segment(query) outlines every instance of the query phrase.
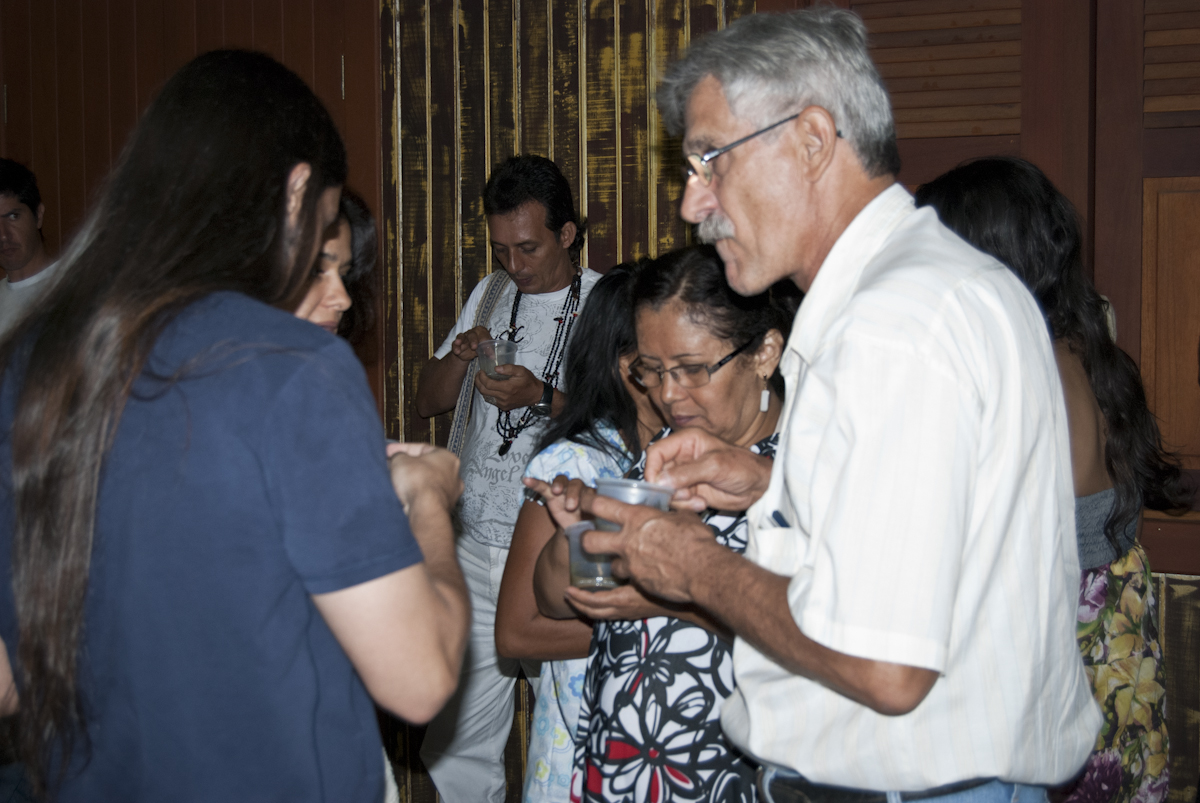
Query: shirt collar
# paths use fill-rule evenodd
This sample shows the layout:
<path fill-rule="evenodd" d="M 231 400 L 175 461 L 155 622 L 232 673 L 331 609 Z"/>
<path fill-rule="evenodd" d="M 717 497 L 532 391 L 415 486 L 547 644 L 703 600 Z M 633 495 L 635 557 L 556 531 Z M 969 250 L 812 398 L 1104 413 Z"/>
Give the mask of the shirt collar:
<path fill-rule="evenodd" d="M 857 287 L 864 267 L 880 250 L 886 240 L 907 216 L 916 210 L 913 199 L 902 184 L 895 183 L 871 200 L 858 214 L 840 235 L 822 264 L 802 302 L 788 344 L 788 351 L 794 351 L 806 363 L 810 362 L 826 331 L 842 310 Z"/>

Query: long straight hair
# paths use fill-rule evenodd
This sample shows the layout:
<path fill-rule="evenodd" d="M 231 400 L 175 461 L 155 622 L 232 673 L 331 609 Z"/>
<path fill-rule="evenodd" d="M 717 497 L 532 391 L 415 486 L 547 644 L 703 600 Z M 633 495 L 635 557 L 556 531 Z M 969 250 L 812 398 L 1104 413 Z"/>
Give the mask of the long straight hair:
<path fill-rule="evenodd" d="M 1017 158 L 987 158 L 961 165 L 918 189 L 917 205 L 934 207 L 943 223 L 974 246 L 1004 263 L 1023 281 L 1039 303 L 1052 339 L 1064 341 L 1080 358 L 1106 423 L 1105 466 L 1115 488 L 1116 501 L 1105 525 L 1106 536 L 1115 547 L 1118 534 L 1136 520 L 1142 506 L 1159 510 L 1179 510 L 1190 506 L 1193 492 L 1174 456 L 1164 450 L 1157 421 L 1148 408 L 1140 374 L 1134 361 L 1114 343 L 1107 327 L 1106 304 L 1082 270 L 1081 230 L 1073 206 L 1035 165 Z"/>
<path fill-rule="evenodd" d="M 290 310 L 309 288 L 311 266 L 300 262 L 314 250 L 317 202 L 324 189 L 345 182 L 345 148 L 327 112 L 300 78 L 264 54 L 219 50 L 196 58 L 172 77 L 142 117 L 95 206 L 63 258 L 58 282 L 0 348 L 3 397 L 17 400 L 11 435 L 14 497 L 13 584 L 19 628 L 19 753 L 38 795 L 51 791 L 63 778 L 79 745 L 87 748 L 86 709 L 77 673 L 101 473 L 131 389 L 164 327 L 188 304 L 217 290 L 235 291 Z M 296 232 L 286 224 L 286 181 L 298 162 L 312 166 Z"/>
<path fill-rule="evenodd" d="M 640 263 L 624 263 L 612 269 L 594 285 L 574 326 L 564 368 L 567 401 L 561 413 L 551 420 L 538 445 L 535 454 L 563 438 L 606 453 L 619 461 L 625 458 L 637 460 L 642 448 L 639 436 L 637 407 L 624 382 L 619 363 L 620 358 L 636 352 L 636 334 L 633 322 L 632 286 Z M 618 429 L 625 446 L 624 453 L 606 440 L 599 431 L 603 423 Z"/>

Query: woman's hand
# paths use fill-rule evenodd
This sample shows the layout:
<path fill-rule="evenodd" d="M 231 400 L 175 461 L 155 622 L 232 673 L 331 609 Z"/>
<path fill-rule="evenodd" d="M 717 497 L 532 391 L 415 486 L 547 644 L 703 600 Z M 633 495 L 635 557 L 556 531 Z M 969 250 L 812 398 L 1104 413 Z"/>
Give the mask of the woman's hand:
<path fill-rule="evenodd" d="M 564 475 L 558 475 L 551 484 L 531 478 L 523 478 L 524 484 L 541 495 L 552 518 L 559 528 L 564 530 L 571 525 L 577 523 L 585 518 L 581 503 L 592 498 L 596 495 L 594 490 L 578 479 L 569 479 Z"/>
<path fill-rule="evenodd" d="M 434 500 L 447 512 L 453 508 L 463 490 L 463 483 L 459 475 L 459 459 L 448 450 L 425 443 L 388 443 L 387 450 L 391 477 L 396 494 L 407 511 L 413 502 L 419 500 Z"/>
<path fill-rule="evenodd" d="M 632 582 L 614 589 L 591 591 L 569 586 L 565 589 L 564 597 L 572 607 L 579 611 L 582 616 L 596 620 L 636 620 L 658 616 L 678 616 L 679 607 L 668 607 L 647 597 Z"/>
<path fill-rule="evenodd" d="M 612 590 L 590 591 L 568 586 L 563 596 L 567 603 L 582 616 L 594 620 L 637 620 L 660 616 L 666 616 L 678 618 L 703 628 L 727 641 L 732 642 L 734 634 L 715 618 L 694 605 L 673 603 L 647 595 L 632 582 Z"/>

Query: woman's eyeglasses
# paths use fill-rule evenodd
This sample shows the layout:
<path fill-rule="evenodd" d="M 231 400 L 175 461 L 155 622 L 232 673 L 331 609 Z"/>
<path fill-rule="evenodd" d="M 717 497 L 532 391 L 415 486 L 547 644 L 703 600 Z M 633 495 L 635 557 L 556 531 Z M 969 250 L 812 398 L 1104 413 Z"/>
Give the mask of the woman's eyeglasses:
<path fill-rule="evenodd" d="M 708 384 L 715 372 L 749 347 L 755 341 L 751 340 L 741 346 L 713 365 L 699 364 L 690 364 L 680 365 L 670 369 L 653 368 L 644 364 L 639 360 L 633 364 L 631 371 L 636 382 L 645 389 L 651 389 L 661 385 L 665 375 L 670 375 L 677 385 L 687 388 L 697 388 Z"/>

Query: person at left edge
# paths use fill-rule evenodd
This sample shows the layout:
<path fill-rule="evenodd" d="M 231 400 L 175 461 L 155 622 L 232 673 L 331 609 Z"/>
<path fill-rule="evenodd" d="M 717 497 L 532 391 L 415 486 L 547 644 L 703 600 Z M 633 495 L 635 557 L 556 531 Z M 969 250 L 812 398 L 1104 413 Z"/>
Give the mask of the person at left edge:
<path fill-rule="evenodd" d="M 428 444 L 390 445 L 390 483 L 382 427 L 361 366 L 346 343 L 291 314 L 309 289 L 322 235 L 334 221 L 347 168 L 345 147 L 325 108 L 299 77 L 267 55 L 217 50 L 198 56 L 169 79 L 138 122 L 120 161 L 61 261 L 63 274 L 0 347 L 0 716 L 19 710 L 17 743 L 38 801 L 258 801 L 378 803 L 385 794 L 375 702 L 408 721 L 428 722 L 454 690 L 470 624 L 465 585 L 454 557 L 451 512 L 461 488 L 455 456 Z"/>
<path fill-rule="evenodd" d="M 516 520 L 525 496 L 521 478 L 548 418 L 563 408 L 560 374 L 576 316 L 600 273 L 577 266 L 585 232 L 568 183 L 552 160 L 533 155 L 519 155 L 500 163 L 489 178 L 483 196 L 493 254 L 501 268 L 476 286 L 447 337 L 422 372 L 416 397 L 417 412 L 424 418 L 456 410 L 449 446 L 461 455 L 461 474 L 465 487 L 457 517 L 458 555 L 470 591 L 473 616 L 471 635 L 458 692 L 429 726 L 421 751 L 422 759 L 446 803 L 502 802 L 505 792 L 503 753 L 512 722 L 514 684 L 520 662 L 500 657 L 495 646 L 495 613 L 499 589 Z M 473 364 L 477 343 L 494 337 L 518 343 L 516 365 L 496 369 L 505 379 L 491 379 Z M 537 665 L 527 665 L 526 675 L 536 676 Z"/>
<path fill-rule="evenodd" d="M 0 335 L 10 330 L 36 298 L 50 286 L 57 266 L 46 251 L 41 229 L 45 210 L 34 174 L 25 166 L 13 160 L 0 158 L 0 266 L 5 274 L 5 280 L 0 281 Z"/>

